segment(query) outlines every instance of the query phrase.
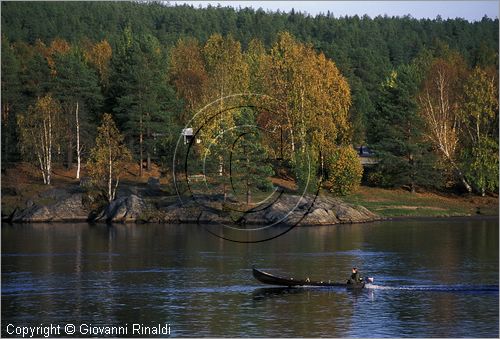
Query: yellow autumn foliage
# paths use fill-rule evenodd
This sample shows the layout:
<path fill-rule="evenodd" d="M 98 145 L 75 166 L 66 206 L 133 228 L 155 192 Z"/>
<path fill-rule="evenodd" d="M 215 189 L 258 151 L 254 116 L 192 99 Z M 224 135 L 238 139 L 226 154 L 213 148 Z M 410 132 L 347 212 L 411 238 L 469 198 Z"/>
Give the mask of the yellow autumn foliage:
<path fill-rule="evenodd" d="M 348 146 L 335 148 L 327 158 L 326 171 L 326 179 L 323 186 L 335 194 L 341 195 L 345 195 L 354 191 L 359 187 L 363 172 L 363 168 L 356 152 L 352 147 Z"/>

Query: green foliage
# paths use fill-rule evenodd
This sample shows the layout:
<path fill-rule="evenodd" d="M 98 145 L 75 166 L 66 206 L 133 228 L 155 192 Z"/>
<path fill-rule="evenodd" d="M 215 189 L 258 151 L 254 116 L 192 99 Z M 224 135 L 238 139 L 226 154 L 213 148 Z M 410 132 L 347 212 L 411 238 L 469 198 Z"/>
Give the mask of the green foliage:
<path fill-rule="evenodd" d="M 290 127 L 281 122 L 287 138 L 293 129 L 295 142 L 286 142 L 284 150 L 286 161 L 294 164 L 298 185 L 304 187 L 308 179 L 317 179 L 318 155 L 305 149 L 310 145 L 320 145 L 327 158 L 337 145 L 369 143 L 377 153 L 380 163 L 369 176 L 380 185 L 440 187 L 442 170 L 434 157 L 438 149 L 423 139 L 424 127 L 416 111 L 415 97 L 422 79 L 419 72 L 428 70 L 436 58 L 445 59 L 455 53 L 463 57 L 465 70 L 475 66 L 498 73 L 498 21 L 486 18 L 473 24 L 463 20 L 418 20 L 410 18 L 352 17 L 335 18 L 330 14 L 311 17 L 298 13 L 268 13 L 248 8 L 237 10 L 221 6 L 197 9 L 192 6 L 172 6 L 157 2 L 2 2 L 2 166 L 19 158 L 15 140 L 20 138 L 14 123 L 48 93 L 61 102 L 68 155 L 72 152 L 71 137 L 74 103 L 78 100 L 81 113 L 83 140 L 90 144 L 101 112 L 112 112 L 135 156 L 163 162 L 169 168 L 179 131 L 204 101 L 237 91 L 265 92 L 271 87 L 292 118 Z M 492 96 L 484 97 L 485 89 L 491 92 L 491 75 L 489 85 L 479 75 L 466 81 L 466 75 L 460 75 L 458 84 L 468 83 L 460 106 L 460 129 L 457 133 L 457 144 L 461 151 L 457 162 L 479 191 L 493 187 L 494 145 L 498 145 L 498 104 L 491 106 Z M 469 137 L 476 121 L 493 129 L 481 129 L 481 138 Z M 187 43 L 177 54 L 171 53 L 180 38 L 198 43 Z M 190 66 L 175 65 L 175 56 L 184 56 Z M 268 62 L 278 62 L 278 66 L 268 73 Z M 337 97 L 327 88 L 342 89 Z M 280 52 L 295 57 L 293 66 L 290 57 L 282 58 Z M 274 150 L 261 138 L 270 155 Z M 272 60 L 270 50 L 273 45 L 275 53 Z M 228 121 L 225 129 L 234 125 Z M 269 81 L 269 73 L 276 83 Z"/>
<path fill-rule="evenodd" d="M 61 131 L 65 128 L 61 120 L 61 107 L 59 102 L 50 95 L 47 95 L 36 100 L 35 106 L 30 106 L 26 114 L 20 114 L 17 116 L 20 139 L 19 142 L 21 150 L 25 160 L 34 162 L 40 170 L 43 178 L 44 184 L 51 185 L 53 157 L 56 155 L 56 151 L 60 144 L 63 136 Z"/>
<path fill-rule="evenodd" d="M 78 104 L 80 131 L 80 148 L 86 149 L 82 145 L 86 145 L 88 150 L 92 144 L 95 137 L 95 124 L 98 120 L 98 115 L 102 104 L 103 98 L 98 82 L 98 78 L 94 71 L 88 67 L 84 61 L 82 53 L 75 47 L 66 53 L 59 53 L 54 56 L 55 70 L 55 75 L 53 82 L 52 90 L 56 97 L 61 103 L 63 110 L 63 120 L 65 121 L 67 165 L 71 167 L 73 159 L 73 155 L 76 150 L 75 144 L 76 136 L 76 117 L 75 113 L 76 107 Z"/>
<path fill-rule="evenodd" d="M 360 185 L 363 172 L 363 168 L 356 152 L 351 146 L 337 147 L 326 159 L 326 172 L 324 186 L 332 192 L 338 195 L 346 195 L 356 190 Z"/>
<path fill-rule="evenodd" d="M 82 53 L 76 47 L 67 53 L 56 54 L 54 58 L 56 70 L 56 74 L 52 88 L 57 97 L 62 103 L 72 107 L 68 110 L 74 114 L 74 106 L 76 101 L 79 101 L 80 111 L 82 115 L 88 115 L 91 120 L 96 122 L 103 99 L 99 85 L 97 74 L 85 63 Z"/>
<path fill-rule="evenodd" d="M 295 158 L 292 162 L 292 167 L 295 172 L 295 179 L 296 179 L 299 192 L 317 193 L 321 178 L 321 170 L 319 170 L 319 163 L 318 159 L 319 157 L 318 153 L 312 150 L 308 149 L 304 149 L 295 152 Z"/>
<path fill-rule="evenodd" d="M 117 189 L 121 175 L 125 170 L 124 165 L 131 160 L 130 152 L 123 142 L 124 138 L 116 126 L 111 114 L 104 114 L 102 120 L 102 124 L 98 127 L 96 140 L 94 148 L 92 148 L 90 157 L 87 164 L 87 168 L 93 184 L 95 188 L 101 191 L 103 195 L 107 198 L 109 202 L 115 199 Z"/>
<path fill-rule="evenodd" d="M 473 145 L 470 149 L 464 148 L 461 153 L 462 163 L 466 177 L 470 180 L 471 183 L 483 196 L 487 191 L 492 192 L 498 192 L 499 184 L 499 147 L 498 142 L 491 138 L 484 137 L 480 139 L 478 144 Z"/>
<path fill-rule="evenodd" d="M 274 173 L 274 171 L 269 161 L 269 158 L 264 149 L 261 142 L 261 132 L 255 125 L 255 119 L 252 111 L 245 108 L 237 122 L 240 127 L 237 128 L 237 134 L 231 150 L 231 175 L 233 188 L 237 188 L 242 189 L 247 198 L 247 203 L 251 202 L 252 191 L 271 191 L 273 187 L 269 179 Z"/>
<path fill-rule="evenodd" d="M 436 158 L 429 143 L 423 138 L 423 122 L 417 111 L 416 97 L 421 76 L 417 67 L 413 64 L 401 66 L 396 70 L 392 71 L 384 83 L 380 86 L 378 98 L 368 133 L 368 140 L 379 162 L 367 178 L 371 184 L 387 187 L 408 186 L 413 192 L 417 186 L 429 187 L 434 186 L 439 186 L 439 173 L 436 169 Z"/>
<path fill-rule="evenodd" d="M 157 39 L 150 34 L 134 35 L 130 27 L 126 27 L 111 61 L 112 67 L 110 94 L 114 102 L 113 109 L 131 147 L 142 164 L 145 152 L 148 162 L 148 170 L 150 161 L 154 155 L 171 115 L 176 114 L 180 109 L 180 102 L 176 99 L 175 94 L 168 81 L 165 55 Z"/>
<path fill-rule="evenodd" d="M 19 106 L 20 97 L 19 93 L 21 89 L 20 76 L 20 63 L 15 54 L 15 53 L 8 40 L 2 36 L 1 81 L 1 86 L 2 90 L 1 97 L 2 124 L 1 143 L 1 148 L 2 170 L 10 162 L 19 159 L 19 156 L 16 141 L 18 137 L 16 126 L 16 117 L 15 113 Z"/>
<path fill-rule="evenodd" d="M 493 73 L 489 73 L 477 66 L 471 73 L 464 85 L 464 104 L 460 113 L 460 118 L 462 125 L 462 136 L 461 140 L 462 148 L 460 154 L 460 161 L 461 165 L 464 169 L 465 175 L 471 182 L 472 186 L 480 193 L 484 195 L 486 191 L 492 191 L 494 192 L 498 190 L 498 156 L 498 84 L 497 75 Z"/>

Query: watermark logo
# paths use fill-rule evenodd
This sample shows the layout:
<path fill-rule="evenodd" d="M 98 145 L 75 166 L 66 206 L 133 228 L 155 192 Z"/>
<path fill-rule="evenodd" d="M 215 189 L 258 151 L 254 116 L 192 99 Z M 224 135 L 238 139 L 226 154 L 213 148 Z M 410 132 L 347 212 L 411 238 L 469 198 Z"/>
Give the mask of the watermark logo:
<path fill-rule="evenodd" d="M 303 142 L 303 131 L 296 129 L 293 122 L 286 109 L 277 101 L 266 95 L 242 93 L 219 98 L 200 109 L 184 127 L 178 138 L 173 159 L 173 176 L 176 193 L 184 206 L 196 206 L 199 213 L 197 220 L 209 233 L 226 240 L 247 243 L 267 241 L 283 235 L 299 224 L 311 209 L 318 194 L 322 176 L 316 163 L 319 150 L 309 143 Z M 295 182 L 289 179 L 292 173 L 299 181 L 299 187 L 288 187 Z"/>

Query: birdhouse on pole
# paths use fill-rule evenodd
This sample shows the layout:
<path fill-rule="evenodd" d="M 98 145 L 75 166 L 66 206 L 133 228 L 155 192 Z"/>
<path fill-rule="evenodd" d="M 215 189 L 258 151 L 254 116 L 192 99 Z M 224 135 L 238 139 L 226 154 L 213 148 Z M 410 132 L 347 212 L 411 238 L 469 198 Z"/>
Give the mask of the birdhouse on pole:
<path fill-rule="evenodd" d="M 184 128 L 181 133 L 182 137 L 183 135 L 184 144 L 189 144 L 193 138 L 193 128 Z"/>

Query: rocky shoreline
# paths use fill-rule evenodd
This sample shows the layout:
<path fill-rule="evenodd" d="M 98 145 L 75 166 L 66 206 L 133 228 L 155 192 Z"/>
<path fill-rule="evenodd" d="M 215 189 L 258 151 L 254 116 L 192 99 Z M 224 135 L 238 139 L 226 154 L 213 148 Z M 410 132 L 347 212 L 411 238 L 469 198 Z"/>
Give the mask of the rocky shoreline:
<path fill-rule="evenodd" d="M 144 192 L 123 192 L 117 199 L 106 206 L 93 210 L 88 202 L 89 198 L 85 191 L 79 188 L 67 189 L 55 188 L 44 192 L 37 202 L 28 199 L 25 208 L 17 208 L 9 215 L 2 215 L 2 222 L 21 223 L 54 222 L 138 223 L 165 223 L 176 224 L 201 223 L 271 224 L 278 223 L 283 224 L 320 225 L 331 225 L 343 223 L 353 223 L 368 222 L 382 219 L 381 217 L 362 206 L 345 203 L 341 199 L 321 196 L 315 197 L 311 195 L 302 196 L 286 194 L 281 195 L 275 202 L 261 209 L 244 213 L 235 213 L 230 209 L 225 208 L 222 197 L 211 196 L 183 198 L 182 203 L 178 197 L 166 196 L 158 188 L 155 194 L 151 194 L 151 190 Z"/>

